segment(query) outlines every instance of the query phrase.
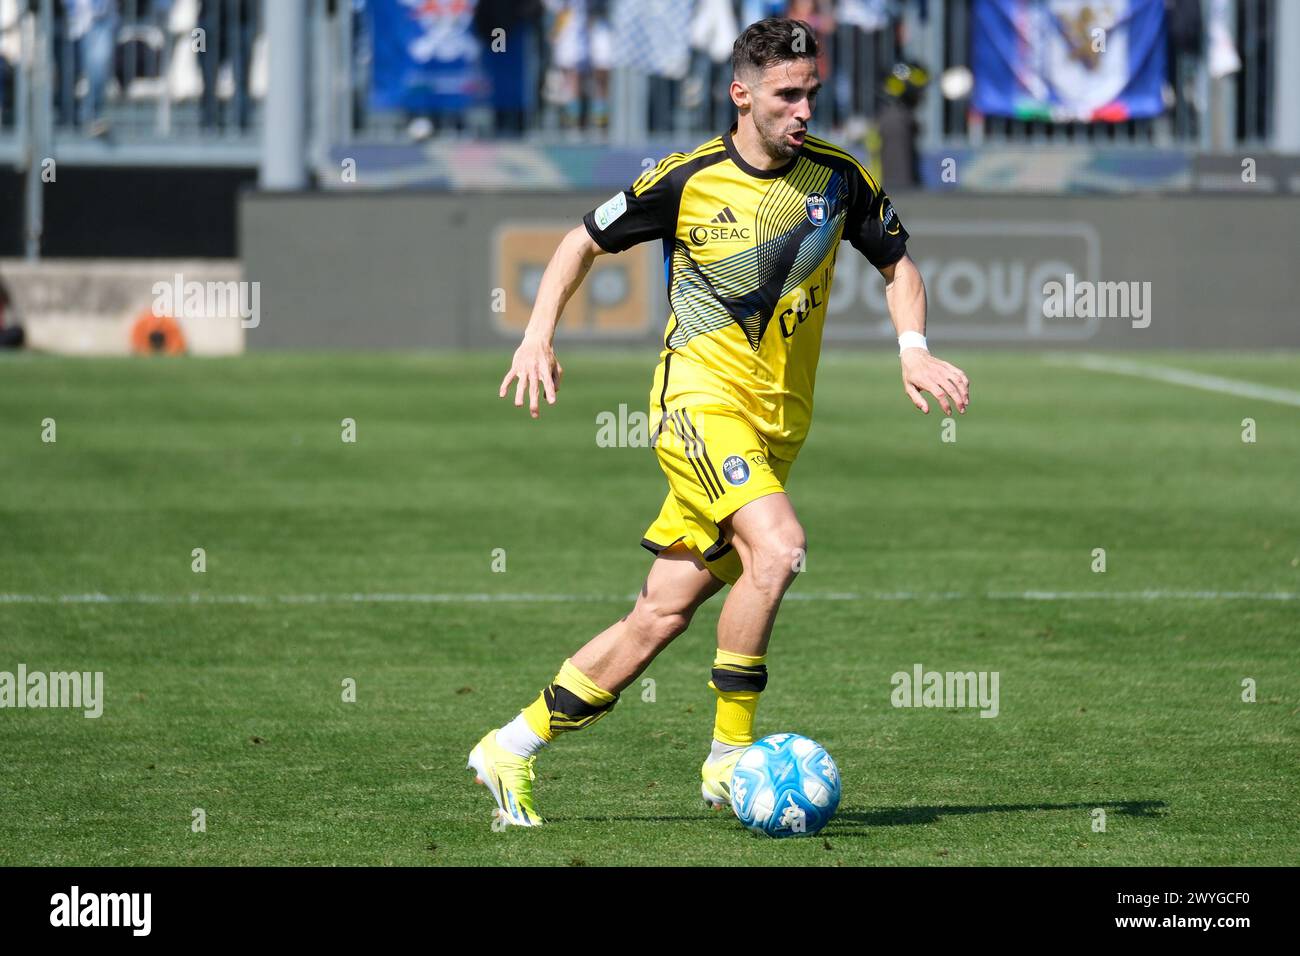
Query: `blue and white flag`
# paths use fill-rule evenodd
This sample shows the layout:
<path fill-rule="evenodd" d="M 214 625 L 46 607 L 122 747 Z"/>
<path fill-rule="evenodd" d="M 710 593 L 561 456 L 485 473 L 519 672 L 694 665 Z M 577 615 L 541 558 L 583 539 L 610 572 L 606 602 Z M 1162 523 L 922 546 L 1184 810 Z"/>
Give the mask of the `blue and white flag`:
<path fill-rule="evenodd" d="M 981 113 L 1030 120 L 1112 122 L 1157 116 L 1165 110 L 1162 93 L 1166 69 L 1165 6 L 1163 0 L 974 0 L 971 61 L 975 84 L 972 106 Z"/>
<path fill-rule="evenodd" d="M 377 110 L 394 109 L 426 113 L 457 112 L 472 105 L 486 94 L 486 84 L 480 68 L 481 44 L 471 29 L 476 0 L 369 0 L 367 5 L 373 42 L 373 75 L 370 104 Z"/>

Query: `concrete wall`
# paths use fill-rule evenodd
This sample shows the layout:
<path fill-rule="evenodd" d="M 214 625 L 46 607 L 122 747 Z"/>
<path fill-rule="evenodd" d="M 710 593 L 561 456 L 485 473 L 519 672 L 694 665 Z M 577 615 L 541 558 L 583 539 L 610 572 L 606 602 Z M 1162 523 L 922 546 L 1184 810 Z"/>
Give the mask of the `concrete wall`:
<path fill-rule="evenodd" d="M 1028 197 L 917 194 L 894 196 L 930 294 L 929 334 L 937 343 L 1057 348 L 1300 347 L 1300 197 L 1257 198 L 1236 196 Z M 529 315 L 532 293 L 555 244 L 607 194 L 411 193 L 336 195 L 244 195 L 240 210 L 241 255 L 246 279 L 261 282 L 263 320 L 247 333 L 249 348 L 402 348 L 506 346 L 516 340 Z M 660 244 L 655 241 L 618 256 L 601 256 L 567 311 L 559 335 L 569 341 L 653 344 L 662 334 L 666 313 Z M 828 313 L 827 342 L 885 346 L 893 342 L 879 275 L 848 244 L 841 245 Z M 1123 283 L 1134 296 L 1123 315 L 1051 318 L 1044 310 L 1044 287 L 1057 280 L 1080 306 L 1080 283 Z"/>
<path fill-rule="evenodd" d="M 174 318 L 181 331 L 186 353 L 201 355 L 234 355 L 244 351 L 245 327 L 256 318 L 241 319 L 238 300 L 230 295 L 240 277 L 239 263 L 233 260 L 103 260 L 57 259 L 32 263 L 22 260 L 0 259 L 0 274 L 13 299 L 15 318 L 24 327 L 27 346 L 36 350 L 79 355 L 128 355 L 133 351 L 133 327 L 153 315 Z M 185 297 L 202 285 L 202 301 Z M 254 301 L 251 293 L 244 298 L 248 305 Z M 179 277 L 181 295 L 174 294 Z M 164 296 L 163 285 L 172 291 Z"/>

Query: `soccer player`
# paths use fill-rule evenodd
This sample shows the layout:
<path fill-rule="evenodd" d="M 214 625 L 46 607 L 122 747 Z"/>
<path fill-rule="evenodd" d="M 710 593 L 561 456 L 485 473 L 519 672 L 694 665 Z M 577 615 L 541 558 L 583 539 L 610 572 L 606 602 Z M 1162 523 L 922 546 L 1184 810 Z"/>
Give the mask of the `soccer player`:
<path fill-rule="evenodd" d="M 554 405 L 563 371 L 551 345 L 557 321 L 597 255 L 619 253 L 642 241 L 662 240 L 671 310 L 650 395 L 655 453 L 668 481 L 668 495 L 640 543 L 656 556 L 633 609 L 566 659 L 552 682 L 508 724 L 487 733 L 470 752 L 468 765 L 491 792 L 506 823 L 531 827 L 542 823 L 532 792 L 536 753 L 561 734 L 586 728 L 604 716 L 659 652 L 685 630 L 699 606 L 729 583 L 718 624 L 717 651 L 709 684 L 717 698 L 712 747 L 702 766 L 701 795 L 711 807 L 729 806 L 729 778 L 742 750 L 754 741 L 755 710 L 767 683 L 766 654 L 778 607 L 804 560 L 805 533 L 783 488 L 811 421 L 814 381 L 834 266 L 841 240 L 846 240 L 883 274 L 890 316 L 898 334 L 904 391 L 921 412 L 929 414 L 928 391 L 948 415 L 969 405 L 967 375 L 928 353 L 925 340 L 926 300 L 922 279 L 906 250 L 907 233 L 887 196 L 866 169 L 847 152 L 806 131 L 820 86 L 814 33 L 804 21 L 771 17 L 750 25 L 734 43 L 730 94 L 739 116 L 729 131 L 686 154 L 673 153 L 593 211 L 565 236 L 544 273 L 525 335 L 499 390 L 501 398 L 516 379 L 514 405 L 522 406 L 527 388 L 531 417 L 539 416 L 539 390 Z"/>

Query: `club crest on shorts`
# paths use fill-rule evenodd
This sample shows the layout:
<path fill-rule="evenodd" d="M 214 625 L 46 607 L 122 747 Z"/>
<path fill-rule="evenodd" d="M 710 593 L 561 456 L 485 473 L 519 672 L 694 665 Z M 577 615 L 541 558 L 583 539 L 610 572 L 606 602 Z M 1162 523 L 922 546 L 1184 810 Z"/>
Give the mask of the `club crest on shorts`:
<path fill-rule="evenodd" d="M 807 218 L 815 226 L 820 227 L 828 220 L 828 202 L 822 194 L 814 192 L 807 195 L 805 202 Z"/>
<path fill-rule="evenodd" d="M 734 486 L 742 485 L 747 481 L 750 474 L 749 466 L 742 457 L 733 455 L 725 459 L 722 466 L 724 476 L 728 482 Z"/>

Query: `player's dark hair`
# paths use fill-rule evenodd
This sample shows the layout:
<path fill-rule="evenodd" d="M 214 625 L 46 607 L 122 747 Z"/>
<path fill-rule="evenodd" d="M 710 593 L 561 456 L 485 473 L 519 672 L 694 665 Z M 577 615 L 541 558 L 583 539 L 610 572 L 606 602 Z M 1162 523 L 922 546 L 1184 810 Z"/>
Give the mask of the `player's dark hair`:
<path fill-rule="evenodd" d="M 733 77 L 756 77 L 773 64 L 805 58 L 815 58 L 819 52 L 814 29 L 806 21 L 781 17 L 771 17 L 756 22 L 747 27 L 736 40 L 733 46 L 732 59 Z"/>

